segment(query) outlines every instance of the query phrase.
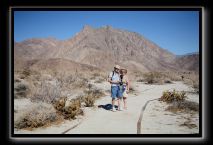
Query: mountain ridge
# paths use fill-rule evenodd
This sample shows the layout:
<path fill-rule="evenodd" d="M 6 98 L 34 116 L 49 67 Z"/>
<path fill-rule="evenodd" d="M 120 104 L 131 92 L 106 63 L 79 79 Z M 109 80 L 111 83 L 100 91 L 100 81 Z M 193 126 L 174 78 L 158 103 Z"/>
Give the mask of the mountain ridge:
<path fill-rule="evenodd" d="M 185 59 L 181 61 L 177 57 L 176 55 L 169 51 L 160 47 L 156 44 L 138 33 L 120 29 L 116 29 L 108 25 L 100 28 L 93 28 L 89 25 L 85 25 L 82 30 L 72 37 L 66 40 L 58 40 L 52 37 L 44 38 L 28 39 L 21 42 L 16 42 L 14 47 L 14 56 L 15 60 L 21 59 L 26 61 L 36 59 L 47 59 L 60 58 L 76 62 L 78 63 L 91 65 L 91 66 L 108 70 L 112 68 L 115 64 L 119 64 L 123 66 L 131 69 L 135 69 L 141 71 L 167 71 L 169 70 L 174 71 L 181 70 L 181 66 Z M 198 67 L 196 62 L 191 64 L 195 64 L 196 66 L 190 66 L 190 70 L 197 70 L 192 67 Z M 187 70 L 187 66 L 183 69 Z"/>

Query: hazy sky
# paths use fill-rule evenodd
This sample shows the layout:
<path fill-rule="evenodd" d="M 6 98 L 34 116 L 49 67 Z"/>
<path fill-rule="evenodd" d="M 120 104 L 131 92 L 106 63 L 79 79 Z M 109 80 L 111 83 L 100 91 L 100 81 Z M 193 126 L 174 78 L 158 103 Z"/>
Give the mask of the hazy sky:
<path fill-rule="evenodd" d="M 178 55 L 188 53 L 195 52 L 199 51 L 199 11 L 14 11 L 14 36 L 15 41 L 19 42 L 31 38 L 39 38 L 54 37 L 60 40 L 71 38 L 73 36 L 82 29 L 84 25 L 89 25 L 95 28 L 98 28 L 102 26 L 109 25 L 115 28 L 124 29 L 129 31 L 136 32 L 142 35 L 155 43 L 161 47 L 168 50 L 173 53 Z"/>

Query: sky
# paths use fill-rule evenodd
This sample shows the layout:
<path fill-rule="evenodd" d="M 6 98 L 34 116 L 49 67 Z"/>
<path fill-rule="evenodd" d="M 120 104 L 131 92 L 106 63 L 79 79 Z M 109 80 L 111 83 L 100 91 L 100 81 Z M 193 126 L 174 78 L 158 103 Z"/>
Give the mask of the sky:
<path fill-rule="evenodd" d="M 27 39 L 34 38 L 42 38 L 53 37 L 60 40 L 64 40 L 73 37 L 76 33 L 81 31 L 84 25 L 89 25 L 94 28 L 99 28 L 103 26 L 109 25 L 115 28 L 122 29 L 138 33 L 150 40 L 162 48 L 166 49 L 175 54 L 180 55 L 199 51 L 199 11 L 14 11 L 14 39 L 17 43 Z"/>

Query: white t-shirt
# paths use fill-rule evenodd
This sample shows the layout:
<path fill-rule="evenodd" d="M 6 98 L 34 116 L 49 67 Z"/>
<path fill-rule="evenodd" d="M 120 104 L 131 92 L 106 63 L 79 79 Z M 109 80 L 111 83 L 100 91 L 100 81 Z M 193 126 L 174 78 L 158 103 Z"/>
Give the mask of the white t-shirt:
<path fill-rule="evenodd" d="M 110 77 L 112 81 L 120 81 L 120 74 L 115 72 L 114 70 L 114 76 L 112 71 L 109 75 L 109 79 Z M 111 86 L 118 86 L 120 84 L 113 84 L 112 82 Z"/>

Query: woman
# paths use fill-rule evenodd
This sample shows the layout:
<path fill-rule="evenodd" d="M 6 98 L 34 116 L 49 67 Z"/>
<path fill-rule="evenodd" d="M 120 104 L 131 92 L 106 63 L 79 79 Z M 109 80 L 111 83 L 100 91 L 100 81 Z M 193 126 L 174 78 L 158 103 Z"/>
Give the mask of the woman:
<path fill-rule="evenodd" d="M 120 74 L 121 81 L 120 85 L 121 85 L 122 96 L 124 104 L 124 108 L 126 111 L 127 107 L 127 100 L 126 102 L 127 99 L 130 85 L 129 80 L 127 74 L 127 69 L 121 69 L 120 72 L 121 76 Z"/>

